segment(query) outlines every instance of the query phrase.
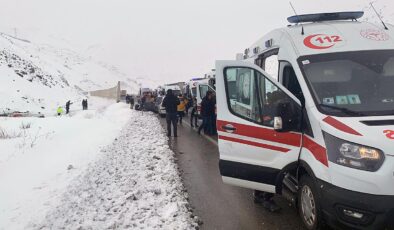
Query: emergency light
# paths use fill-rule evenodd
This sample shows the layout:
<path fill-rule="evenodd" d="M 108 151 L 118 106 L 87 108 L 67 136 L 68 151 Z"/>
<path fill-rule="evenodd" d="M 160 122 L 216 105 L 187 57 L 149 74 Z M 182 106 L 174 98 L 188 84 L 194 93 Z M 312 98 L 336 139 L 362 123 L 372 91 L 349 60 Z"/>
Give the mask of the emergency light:
<path fill-rule="evenodd" d="M 364 15 L 364 11 L 357 11 L 353 12 L 343 12 L 323 13 L 313 14 L 295 15 L 287 18 L 288 22 L 298 24 L 298 23 L 313 22 L 329 21 L 342 20 L 356 20 L 360 18 Z"/>

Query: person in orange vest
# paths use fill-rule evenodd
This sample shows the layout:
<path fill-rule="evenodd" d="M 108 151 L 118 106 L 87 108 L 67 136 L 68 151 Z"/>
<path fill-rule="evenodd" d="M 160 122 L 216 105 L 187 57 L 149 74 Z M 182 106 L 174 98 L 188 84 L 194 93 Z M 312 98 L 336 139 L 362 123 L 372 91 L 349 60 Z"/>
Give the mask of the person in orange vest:
<path fill-rule="evenodd" d="M 181 93 L 178 97 L 178 98 L 180 102 L 178 106 L 177 107 L 177 112 L 180 125 L 181 123 L 182 125 L 182 121 L 186 107 L 187 101 L 182 95 Z"/>

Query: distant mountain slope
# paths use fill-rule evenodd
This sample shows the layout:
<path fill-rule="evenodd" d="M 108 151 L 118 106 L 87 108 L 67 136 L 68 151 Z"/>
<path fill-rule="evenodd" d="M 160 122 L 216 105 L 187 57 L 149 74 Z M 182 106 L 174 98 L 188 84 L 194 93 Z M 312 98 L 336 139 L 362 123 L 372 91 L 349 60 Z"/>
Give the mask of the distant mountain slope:
<path fill-rule="evenodd" d="M 91 58 L 87 58 L 69 48 L 64 48 L 56 46 L 47 43 L 39 43 L 32 42 L 27 39 L 21 39 L 0 32 L 0 113 L 14 111 L 28 111 L 36 113 L 53 113 L 58 105 L 64 105 L 67 100 L 75 101 L 79 101 L 85 96 L 85 92 L 98 89 L 102 89 L 112 87 L 116 85 L 118 81 L 122 81 L 122 86 L 130 92 L 137 92 L 138 88 L 138 84 L 134 79 L 128 78 L 117 69 L 104 63 L 95 61 Z"/>

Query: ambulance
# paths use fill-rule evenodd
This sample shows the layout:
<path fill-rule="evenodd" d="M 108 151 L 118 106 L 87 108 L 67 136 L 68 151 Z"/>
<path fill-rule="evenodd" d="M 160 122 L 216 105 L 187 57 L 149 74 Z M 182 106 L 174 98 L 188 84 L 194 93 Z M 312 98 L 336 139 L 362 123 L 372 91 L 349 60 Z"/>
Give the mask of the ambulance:
<path fill-rule="evenodd" d="M 186 85 L 186 90 L 185 95 L 190 98 L 196 97 L 197 95 L 197 86 L 198 82 L 204 79 L 205 78 L 192 78 Z"/>
<path fill-rule="evenodd" d="M 213 70 L 203 76 L 205 77 L 196 82 L 196 90 L 197 108 L 197 112 L 198 116 L 201 116 L 201 104 L 202 100 L 206 95 L 208 91 L 213 92 L 215 95 L 216 89 L 216 85 L 215 70 Z"/>
<path fill-rule="evenodd" d="M 255 43 L 234 61 L 216 61 L 218 143 L 220 154 L 219 168 L 223 181 L 228 184 L 281 195 L 297 207 L 303 223 L 307 229 L 318 229 L 325 225 L 346 229 L 394 229 L 394 26 L 359 21 L 364 12 L 338 12 L 295 16 L 288 18 L 289 26 L 271 32 Z M 271 76 L 266 72 L 268 59 L 277 61 L 277 75 Z"/>

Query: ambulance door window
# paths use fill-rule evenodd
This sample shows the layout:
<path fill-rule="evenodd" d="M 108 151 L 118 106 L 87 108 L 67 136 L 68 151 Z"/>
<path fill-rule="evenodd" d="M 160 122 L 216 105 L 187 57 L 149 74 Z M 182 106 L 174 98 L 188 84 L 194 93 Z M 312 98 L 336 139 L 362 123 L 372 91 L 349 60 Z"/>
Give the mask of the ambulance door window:
<path fill-rule="evenodd" d="M 273 122 L 276 110 L 276 108 L 279 102 L 290 99 L 289 96 L 280 89 L 272 82 L 266 78 L 262 75 L 260 76 L 262 77 L 257 78 L 258 82 L 257 83 L 260 90 L 258 94 L 260 98 L 261 115 L 262 124 L 265 126 L 273 127 Z"/>
<path fill-rule="evenodd" d="M 257 94 L 258 96 L 256 81 L 256 73 L 253 69 L 247 68 L 228 68 L 225 72 L 225 77 L 226 87 L 228 98 L 229 107 L 231 112 L 235 115 L 250 121 L 257 122 L 261 122 L 260 115 L 260 109 Z"/>
<path fill-rule="evenodd" d="M 203 99 L 206 95 L 209 89 L 208 85 L 199 85 L 200 98 Z"/>

